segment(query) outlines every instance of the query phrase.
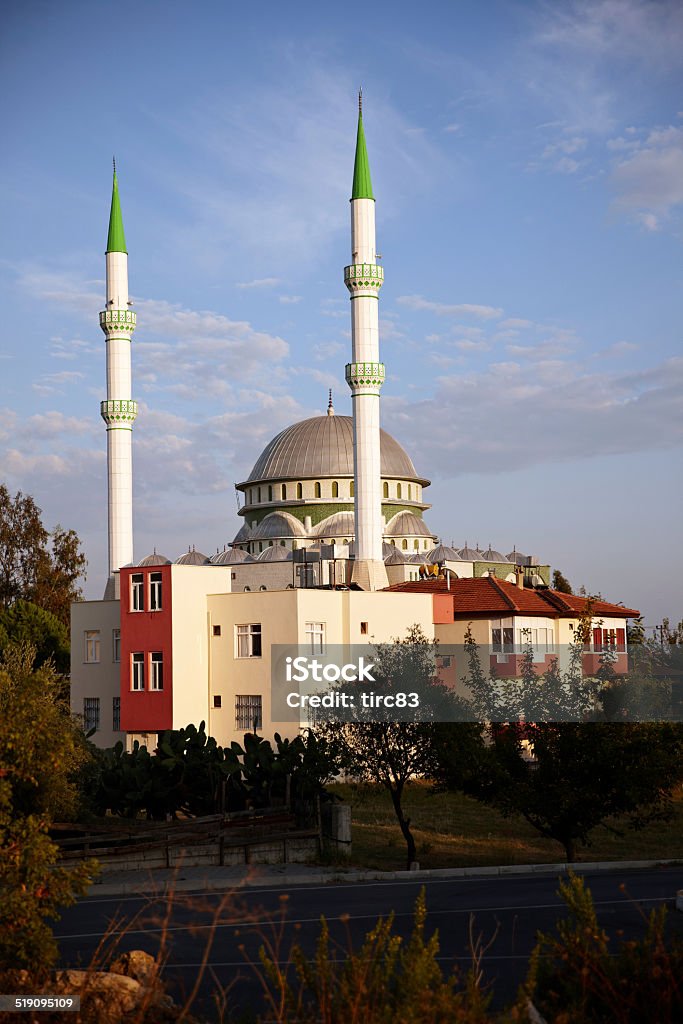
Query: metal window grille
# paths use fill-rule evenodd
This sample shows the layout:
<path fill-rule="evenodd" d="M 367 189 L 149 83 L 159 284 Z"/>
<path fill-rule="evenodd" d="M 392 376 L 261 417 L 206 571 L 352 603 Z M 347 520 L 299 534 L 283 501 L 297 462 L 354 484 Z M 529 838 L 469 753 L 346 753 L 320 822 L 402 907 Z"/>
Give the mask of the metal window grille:
<path fill-rule="evenodd" d="M 112 703 L 112 727 L 113 731 L 120 731 L 120 707 L 121 701 L 120 697 L 114 697 Z"/>
<path fill-rule="evenodd" d="M 262 728 L 262 699 L 261 695 L 237 695 L 235 701 L 236 723 L 236 729 L 250 731 Z"/>
<path fill-rule="evenodd" d="M 100 698 L 85 697 L 83 705 L 83 710 L 84 730 L 88 732 L 94 729 L 98 730 L 100 726 Z"/>

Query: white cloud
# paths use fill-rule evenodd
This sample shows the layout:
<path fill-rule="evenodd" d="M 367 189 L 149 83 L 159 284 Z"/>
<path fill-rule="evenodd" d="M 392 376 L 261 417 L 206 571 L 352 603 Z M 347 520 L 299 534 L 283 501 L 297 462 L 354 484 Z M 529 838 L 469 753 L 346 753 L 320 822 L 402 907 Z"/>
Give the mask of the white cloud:
<path fill-rule="evenodd" d="M 661 218 L 666 216 L 675 208 L 683 204 L 683 129 L 671 126 L 654 129 L 640 148 L 617 164 L 612 175 L 612 183 L 617 193 L 617 206 L 630 212 L 649 230 L 655 230 L 660 226 Z"/>
<path fill-rule="evenodd" d="M 299 295 L 281 295 L 278 297 L 280 303 L 285 304 L 297 304 L 301 302 L 303 297 Z"/>
<path fill-rule="evenodd" d="M 274 277 L 267 277 L 265 278 L 259 278 L 244 282 L 236 282 L 235 286 L 236 288 L 245 290 L 252 289 L 271 288 L 276 286 L 281 283 L 280 278 Z"/>
<path fill-rule="evenodd" d="M 428 300 L 420 295 L 406 295 L 397 297 L 397 303 L 413 310 L 434 312 L 439 315 L 469 315 L 482 319 L 492 319 L 502 316 L 502 309 L 485 305 L 469 304 L 446 304 Z"/>

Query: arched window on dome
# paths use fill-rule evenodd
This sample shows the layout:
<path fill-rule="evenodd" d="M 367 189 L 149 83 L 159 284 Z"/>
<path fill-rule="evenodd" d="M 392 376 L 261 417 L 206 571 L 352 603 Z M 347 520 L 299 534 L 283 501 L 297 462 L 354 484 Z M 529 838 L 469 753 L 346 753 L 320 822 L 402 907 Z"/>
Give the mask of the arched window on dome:
<path fill-rule="evenodd" d="M 411 490 L 411 486 L 412 485 L 408 484 L 408 498 L 410 501 L 412 497 Z"/>
<path fill-rule="evenodd" d="M 355 484 L 354 480 L 350 480 L 350 496 L 352 499 L 355 495 Z"/>
<path fill-rule="evenodd" d="M 260 485 L 257 489 L 257 503 L 261 503 L 262 498 L 261 493 L 261 488 Z"/>
<path fill-rule="evenodd" d="M 404 538 L 402 541 L 402 548 L 403 550 L 407 550 L 408 546 L 408 542 L 407 539 Z"/>
<path fill-rule="evenodd" d="M 419 549 L 419 540 L 415 539 L 414 542 L 414 549 L 417 550 Z"/>
<path fill-rule="evenodd" d="M 314 488 L 314 494 L 315 498 L 320 498 L 321 496 L 321 486 L 320 482 L 316 482 Z"/>
<path fill-rule="evenodd" d="M 389 487 L 388 482 L 385 481 L 383 485 L 383 497 L 386 499 L 390 498 L 389 497 Z"/>
<path fill-rule="evenodd" d="M 399 500 L 402 496 L 402 487 L 400 483 L 398 483 L 397 486 L 397 497 Z"/>
<path fill-rule="evenodd" d="M 259 542 L 259 553 L 263 551 L 263 542 Z"/>
<path fill-rule="evenodd" d="M 337 481 L 333 481 L 332 486 L 332 497 L 334 498 L 338 498 L 339 496 L 339 485 Z"/>
<path fill-rule="evenodd" d="M 286 544 L 285 540 L 280 540 L 280 546 L 285 548 Z"/>
<path fill-rule="evenodd" d="M 272 485 L 268 485 L 268 498 L 269 502 L 272 502 L 273 498 L 273 490 Z"/>
<path fill-rule="evenodd" d="M 296 495 L 297 499 L 302 499 L 303 495 L 303 490 L 301 482 L 298 482 L 296 486 Z"/>
<path fill-rule="evenodd" d="M 282 484 L 281 487 L 281 499 L 286 501 L 287 497 L 287 489 L 286 484 Z"/>
<path fill-rule="evenodd" d="M 296 550 L 298 547 L 298 543 L 296 539 L 295 538 L 292 542 L 292 550 Z"/>

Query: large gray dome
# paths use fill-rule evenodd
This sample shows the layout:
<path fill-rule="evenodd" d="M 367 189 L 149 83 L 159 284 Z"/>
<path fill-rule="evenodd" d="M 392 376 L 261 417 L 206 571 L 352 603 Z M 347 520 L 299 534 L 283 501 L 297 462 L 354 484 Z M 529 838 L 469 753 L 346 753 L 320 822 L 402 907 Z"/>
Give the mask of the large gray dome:
<path fill-rule="evenodd" d="M 282 431 L 265 448 L 243 485 L 259 481 L 343 477 L 353 477 L 353 419 L 347 416 L 332 415 L 311 418 L 294 424 Z M 426 486 L 430 482 L 419 477 L 409 456 L 398 442 L 385 431 L 380 430 L 381 466 L 381 477 L 405 479 L 419 482 Z"/>

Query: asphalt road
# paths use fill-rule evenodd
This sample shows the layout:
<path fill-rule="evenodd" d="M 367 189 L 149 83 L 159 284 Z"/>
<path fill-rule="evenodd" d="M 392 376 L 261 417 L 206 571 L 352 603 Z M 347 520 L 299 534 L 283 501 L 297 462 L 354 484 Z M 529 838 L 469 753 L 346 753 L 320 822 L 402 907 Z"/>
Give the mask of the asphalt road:
<path fill-rule="evenodd" d="M 259 946 L 267 944 L 280 964 L 288 962 L 291 943 L 295 938 L 307 953 L 313 953 L 322 915 L 328 920 L 336 957 L 351 945 L 357 949 L 379 916 L 395 911 L 395 931 L 404 936 L 410 935 L 414 904 L 421 887 L 425 886 L 428 912 L 427 935 L 438 929 L 441 963 L 447 969 L 454 963 L 465 969 L 470 963 L 469 946 L 470 922 L 485 942 L 494 939 L 484 958 L 485 979 L 494 984 L 496 1006 L 512 1000 L 526 972 L 528 958 L 538 930 L 551 931 L 556 920 L 564 915 L 564 905 L 557 896 L 558 878 L 531 874 L 507 877 L 337 884 L 245 889 L 235 893 L 180 893 L 169 904 L 165 898 L 118 897 L 86 898 L 66 910 L 56 928 L 63 966 L 78 966 L 89 962 L 107 930 L 120 951 L 141 948 L 155 955 L 162 943 L 165 958 L 164 979 L 171 994 L 180 1001 L 199 980 L 194 1012 L 206 1019 L 218 1019 L 211 993 L 228 987 L 231 1009 L 263 1008 L 262 986 L 250 964 L 258 961 Z M 683 888 L 683 868 L 666 868 L 605 872 L 584 876 L 592 892 L 601 925 L 611 934 L 620 929 L 626 939 L 643 934 L 643 914 L 665 903 L 672 906 L 677 889 Z M 683 934 L 683 915 L 672 910 L 671 926 Z"/>

